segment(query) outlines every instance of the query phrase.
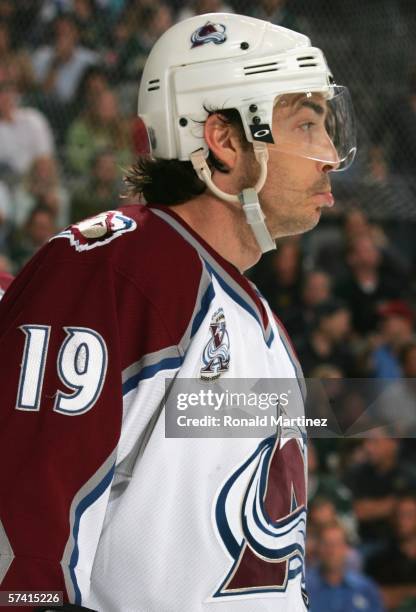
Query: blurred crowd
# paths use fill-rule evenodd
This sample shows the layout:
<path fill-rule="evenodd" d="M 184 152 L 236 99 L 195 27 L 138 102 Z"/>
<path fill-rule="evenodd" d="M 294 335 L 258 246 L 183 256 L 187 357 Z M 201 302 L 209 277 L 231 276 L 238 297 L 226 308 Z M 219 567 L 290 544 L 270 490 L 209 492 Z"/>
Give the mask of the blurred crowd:
<path fill-rule="evenodd" d="M 307 377 L 336 381 L 360 379 L 378 380 L 383 394 L 383 422 L 360 437 L 311 440 L 309 448 L 309 486 L 310 508 L 307 553 L 307 580 L 312 612 L 416 610 L 416 407 L 415 263 L 416 83 L 416 49 L 405 35 L 416 23 L 416 5 L 400 0 L 368 0 L 363 14 L 357 0 L 314 0 L 313 7 L 305 0 L 35 0 L 0 0 L 0 275 L 15 274 L 52 235 L 70 223 L 120 205 L 125 170 L 137 155 L 147 150 L 147 138 L 136 116 L 138 83 L 148 53 L 159 36 L 176 21 L 204 12 L 231 11 L 252 15 L 311 35 L 315 44 L 321 45 L 353 94 L 358 116 L 360 151 L 355 168 L 333 181 L 338 205 L 325 215 L 313 233 L 280 241 L 277 251 L 266 256 L 249 274 L 288 329 Z M 344 434 L 364 412 L 361 396 L 334 391 L 336 420 Z M 393 45 L 373 45 L 385 36 L 392 36 Z M 357 35 L 365 31 L 367 47 Z M 396 382 L 385 388 L 385 380 Z M 409 64 L 403 53 L 414 59 Z"/>
<path fill-rule="evenodd" d="M 311 234 L 279 241 L 277 251 L 266 255 L 252 273 L 252 277 L 288 330 L 307 378 L 322 380 L 328 409 L 321 413 L 329 418 L 334 437 L 309 439 L 309 512 L 307 546 L 307 580 L 312 612 L 350 610 L 416 610 L 416 408 L 415 261 L 387 225 L 371 222 L 355 201 L 345 202 L 342 210 L 331 211 Z M 316 417 L 316 406 L 311 410 Z"/>

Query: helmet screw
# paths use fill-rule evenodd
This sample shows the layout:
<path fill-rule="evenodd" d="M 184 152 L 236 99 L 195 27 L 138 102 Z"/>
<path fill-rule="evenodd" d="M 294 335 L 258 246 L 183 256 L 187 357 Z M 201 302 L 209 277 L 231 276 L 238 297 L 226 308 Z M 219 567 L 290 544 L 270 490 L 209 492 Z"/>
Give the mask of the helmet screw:
<path fill-rule="evenodd" d="M 243 50 L 247 50 L 249 47 L 249 43 L 244 41 L 240 44 L 240 48 Z"/>
<path fill-rule="evenodd" d="M 186 118 L 182 117 L 183 118 L 180 118 L 179 122 L 180 126 L 184 127 L 186 126 L 188 122 Z"/>
<path fill-rule="evenodd" d="M 255 124 L 259 124 L 261 122 L 261 118 L 258 116 L 254 116 L 253 119 L 253 123 Z"/>
<path fill-rule="evenodd" d="M 258 109 L 257 105 L 253 104 L 252 103 L 249 107 L 249 111 L 252 113 L 255 113 Z"/>

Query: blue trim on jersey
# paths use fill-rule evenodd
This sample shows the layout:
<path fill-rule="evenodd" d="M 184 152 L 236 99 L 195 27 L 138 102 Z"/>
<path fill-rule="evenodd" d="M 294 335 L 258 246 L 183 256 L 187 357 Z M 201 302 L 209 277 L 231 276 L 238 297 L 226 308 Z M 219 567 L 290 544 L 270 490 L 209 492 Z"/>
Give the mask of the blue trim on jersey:
<path fill-rule="evenodd" d="M 215 296 L 215 292 L 212 281 L 204 294 L 201 300 L 200 309 L 194 318 L 192 325 L 191 332 L 191 338 L 194 336 L 200 327 L 209 309 L 211 303 Z"/>
<path fill-rule="evenodd" d="M 220 285 L 227 294 L 237 303 L 253 317 L 259 324 L 262 330 L 264 339 L 269 349 L 274 339 L 274 334 L 272 329 L 270 325 L 270 331 L 267 338 L 265 337 L 266 332 L 261 318 L 253 308 L 231 287 L 226 282 L 220 274 L 204 259 L 204 262 L 210 274 L 215 276 Z"/>
<path fill-rule="evenodd" d="M 298 575 L 303 573 L 303 563 L 304 561 L 301 556 L 297 555 L 292 556 L 294 557 L 290 557 L 289 562 L 295 559 L 296 559 L 301 562 L 301 565 L 294 569 L 289 569 L 288 574 L 288 579 L 289 581 L 294 578 Z"/>
<path fill-rule="evenodd" d="M 272 549 L 262 545 L 252 537 L 248 529 L 247 522 L 244 516 L 242 518 L 243 528 L 245 532 L 245 537 L 247 542 L 257 555 L 265 557 L 267 559 L 274 559 L 277 561 L 282 561 L 294 552 L 298 552 L 302 555 L 304 555 L 304 548 L 300 544 L 296 543 L 277 549 Z"/>
<path fill-rule="evenodd" d="M 72 531 L 75 543 L 74 548 L 70 557 L 69 568 L 70 575 L 72 580 L 75 594 L 75 604 L 81 605 L 82 601 L 82 598 L 80 590 L 78 586 L 75 570 L 79 557 L 78 537 L 80 521 L 83 513 L 101 496 L 111 483 L 115 469 L 115 465 L 114 463 L 109 471 L 92 491 L 83 499 L 79 503 L 75 511 L 75 519 Z"/>
<path fill-rule="evenodd" d="M 184 359 L 183 357 L 169 357 L 161 360 L 159 363 L 143 367 L 140 371 L 124 382 L 122 387 L 123 395 L 125 395 L 134 388 L 136 388 L 140 381 L 154 377 L 159 371 L 179 368 L 182 364 Z"/>

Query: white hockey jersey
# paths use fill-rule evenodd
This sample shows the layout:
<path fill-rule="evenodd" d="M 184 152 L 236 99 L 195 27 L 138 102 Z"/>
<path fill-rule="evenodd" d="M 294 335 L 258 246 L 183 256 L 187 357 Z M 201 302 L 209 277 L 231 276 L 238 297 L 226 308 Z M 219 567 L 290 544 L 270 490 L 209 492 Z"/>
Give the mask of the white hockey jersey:
<path fill-rule="evenodd" d="M 104 612 L 297 612 L 305 610 L 303 559 L 306 515 L 305 448 L 304 439 L 206 438 L 166 438 L 165 433 L 165 378 L 200 378 L 221 365 L 222 378 L 301 378 L 301 371 L 282 327 L 249 281 L 198 237 L 170 208 L 155 206 L 128 206 L 78 224 L 59 234 L 28 264 L 6 294 L 0 306 L 0 350 L 3 397 L 1 410 L 0 451 L 3 455 L 1 481 L 0 519 L 1 549 L 0 577 L 2 590 L 64 590 L 66 600 Z M 214 344 L 219 318 L 228 343 Z M 214 359 L 221 344 L 221 360 Z"/>

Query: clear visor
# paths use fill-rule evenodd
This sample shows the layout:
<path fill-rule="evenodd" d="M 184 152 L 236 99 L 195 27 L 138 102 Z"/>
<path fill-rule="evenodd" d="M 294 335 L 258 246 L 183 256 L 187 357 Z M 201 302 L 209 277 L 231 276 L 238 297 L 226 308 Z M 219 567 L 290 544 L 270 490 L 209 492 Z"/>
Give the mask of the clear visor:
<path fill-rule="evenodd" d="M 344 170 L 350 166 L 356 153 L 356 131 L 354 113 L 351 99 L 347 88 L 333 85 L 320 92 L 296 93 L 281 95 L 276 98 L 274 107 L 273 126 L 273 136 L 275 143 L 271 148 L 283 153 L 305 157 L 314 160 L 331 164 L 334 171 Z"/>

